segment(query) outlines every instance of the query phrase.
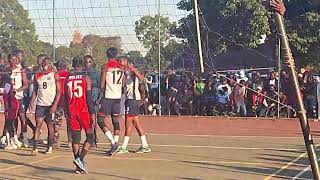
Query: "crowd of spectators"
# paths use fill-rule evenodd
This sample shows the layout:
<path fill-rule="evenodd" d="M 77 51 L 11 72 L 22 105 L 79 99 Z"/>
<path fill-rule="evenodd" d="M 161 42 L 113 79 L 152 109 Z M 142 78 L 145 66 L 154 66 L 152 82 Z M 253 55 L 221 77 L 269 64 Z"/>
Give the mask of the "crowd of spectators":
<path fill-rule="evenodd" d="M 271 70 L 267 72 L 252 71 L 250 72 L 240 71 L 236 73 L 227 73 L 217 74 L 212 72 L 206 75 L 201 76 L 191 72 L 181 72 L 169 71 L 161 75 L 160 88 L 161 95 L 160 99 L 161 103 L 161 113 L 165 115 L 185 115 L 204 116 L 209 115 L 214 116 L 221 115 L 225 116 L 262 117 L 295 117 L 296 97 L 288 72 L 284 70 L 279 73 Z M 313 73 L 302 69 L 298 76 L 302 94 L 308 117 L 313 118 L 320 117 L 317 109 L 320 97 L 320 78 Z M 156 111 L 154 107 L 159 101 L 157 86 L 151 83 L 157 77 L 146 74 L 149 80 L 144 103 L 145 104 L 141 109 L 142 113 L 146 114 L 155 113 Z"/>

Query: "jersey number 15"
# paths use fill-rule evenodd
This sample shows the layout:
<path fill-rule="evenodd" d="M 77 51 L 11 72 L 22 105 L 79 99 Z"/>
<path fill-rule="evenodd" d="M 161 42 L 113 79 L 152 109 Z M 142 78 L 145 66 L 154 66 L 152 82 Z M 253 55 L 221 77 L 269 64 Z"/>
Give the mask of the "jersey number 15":
<path fill-rule="evenodd" d="M 73 98 L 74 95 L 76 98 L 81 98 L 83 95 L 82 81 L 80 80 L 76 80 L 78 81 L 71 81 L 67 83 L 68 89 L 70 94 L 70 98 Z"/>

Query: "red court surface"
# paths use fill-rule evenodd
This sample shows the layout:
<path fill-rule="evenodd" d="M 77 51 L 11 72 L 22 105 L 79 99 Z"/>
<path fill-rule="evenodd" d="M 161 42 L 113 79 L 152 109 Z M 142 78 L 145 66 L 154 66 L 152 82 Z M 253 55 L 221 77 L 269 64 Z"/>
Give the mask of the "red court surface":
<path fill-rule="evenodd" d="M 53 179 L 57 180 L 72 179 L 130 179 L 135 180 L 146 179 L 180 179 L 184 180 L 225 179 L 312 179 L 312 178 L 298 119 L 288 119 L 276 120 L 272 119 L 238 118 L 196 117 L 172 117 L 140 117 L 148 134 L 148 140 L 153 152 L 146 154 L 138 154 L 132 153 L 110 157 L 105 156 L 105 151 L 109 149 L 109 143 L 99 129 L 99 141 L 98 148 L 92 149 L 85 160 L 88 162 L 89 174 L 83 175 L 78 175 L 74 173 L 73 157 L 70 149 L 66 147 L 66 134 L 64 129 L 62 133 L 63 147 L 54 150 L 53 155 L 46 155 L 42 153 L 35 157 L 30 155 L 30 149 L 21 149 L 14 151 L 0 151 L 0 179 Z M 320 122 L 310 121 L 312 131 L 316 146 L 320 143 Z M 135 133 L 130 141 L 129 150 L 138 149 L 140 141 Z M 122 135 L 119 142 L 123 141 Z M 44 151 L 43 147 L 40 151 Z"/>

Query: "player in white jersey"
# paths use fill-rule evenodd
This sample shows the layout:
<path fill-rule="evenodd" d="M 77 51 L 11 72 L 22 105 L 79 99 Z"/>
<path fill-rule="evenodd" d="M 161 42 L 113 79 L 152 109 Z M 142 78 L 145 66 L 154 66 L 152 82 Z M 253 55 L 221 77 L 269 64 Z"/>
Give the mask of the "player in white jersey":
<path fill-rule="evenodd" d="M 34 134 L 34 142 L 33 146 L 32 155 L 37 155 L 38 151 L 37 147 L 37 143 L 40 131 L 43 121 L 45 121 L 47 125 L 48 131 L 48 142 L 46 154 L 52 154 L 52 149 L 54 134 L 54 115 L 56 112 L 60 96 L 60 92 L 59 77 L 58 73 L 56 72 L 52 62 L 50 58 L 44 58 L 42 65 L 42 72 L 36 75 L 34 81 L 34 88 L 31 101 L 31 104 L 35 102 L 36 104 L 35 116 L 36 118 L 36 130 Z"/>
<path fill-rule="evenodd" d="M 21 130 L 23 138 L 23 141 L 21 145 L 21 142 L 17 140 L 19 139 L 18 138 L 16 134 L 14 137 L 15 142 L 19 148 L 22 145 L 25 147 L 28 147 L 27 131 L 26 114 L 26 110 L 23 101 L 23 93 L 28 87 L 28 81 L 27 76 L 19 61 L 18 57 L 14 55 L 9 55 L 8 59 L 9 59 L 10 68 L 11 74 L 10 76 L 12 81 L 13 88 L 15 92 L 15 97 L 19 102 L 19 111 L 18 109 L 19 114 L 19 118 L 21 122 Z M 18 123 L 16 118 L 15 122 L 14 120 L 16 129 L 17 130 Z"/>
<path fill-rule="evenodd" d="M 140 106 L 142 105 L 142 102 L 140 90 L 140 83 L 143 83 L 145 78 L 144 77 L 139 71 L 139 70 L 129 63 L 129 61 L 128 57 L 121 57 L 120 60 L 122 64 L 126 67 L 126 81 L 125 79 L 126 85 L 126 100 L 125 105 L 126 109 L 125 126 L 126 128 L 124 141 L 121 147 L 118 151 L 117 154 L 122 154 L 127 153 L 129 152 L 127 148 L 132 131 L 132 124 L 133 124 L 137 131 L 141 139 L 142 145 L 136 152 L 137 153 L 146 153 L 151 152 L 151 150 L 147 142 L 144 130 L 138 118 Z"/>
<path fill-rule="evenodd" d="M 99 97 L 97 101 L 99 102 L 100 106 L 97 123 L 106 136 L 110 141 L 112 145 L 109 155 L 113 155 L 117 151 L 119 147 L 118 143 L 120 131 L 120 126 L 119 122 L 120 118 L 120 106 L 123 84 L 123 80 L 124 72 L 123 65 L 119 63 L 116 57 L 118 53 L 117 48 L 109 48 L 107 51 L 108 62 L 101 68 L 100 91 Z M 105 123 L 106 115 L 111 115 L 112 122 L 114 127 L 114 138 Z"/>

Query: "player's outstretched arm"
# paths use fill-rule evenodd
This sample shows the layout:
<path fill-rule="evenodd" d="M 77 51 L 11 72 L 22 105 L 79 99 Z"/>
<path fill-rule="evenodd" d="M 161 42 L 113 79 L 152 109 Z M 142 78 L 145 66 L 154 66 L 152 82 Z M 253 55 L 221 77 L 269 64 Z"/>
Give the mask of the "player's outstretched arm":
<path fill-rule="evenodd" d="M 61 91 L 60 82 L 60 78 L 58 73 L 55 73 L 55 77 L 56 89 L 56 93 L 54 101 L 52 106 L 50 110 L 51 115 L 52 114 L 56 112 L 57 110 L 57 108 L 61 94 L 60 95 Z"/>

